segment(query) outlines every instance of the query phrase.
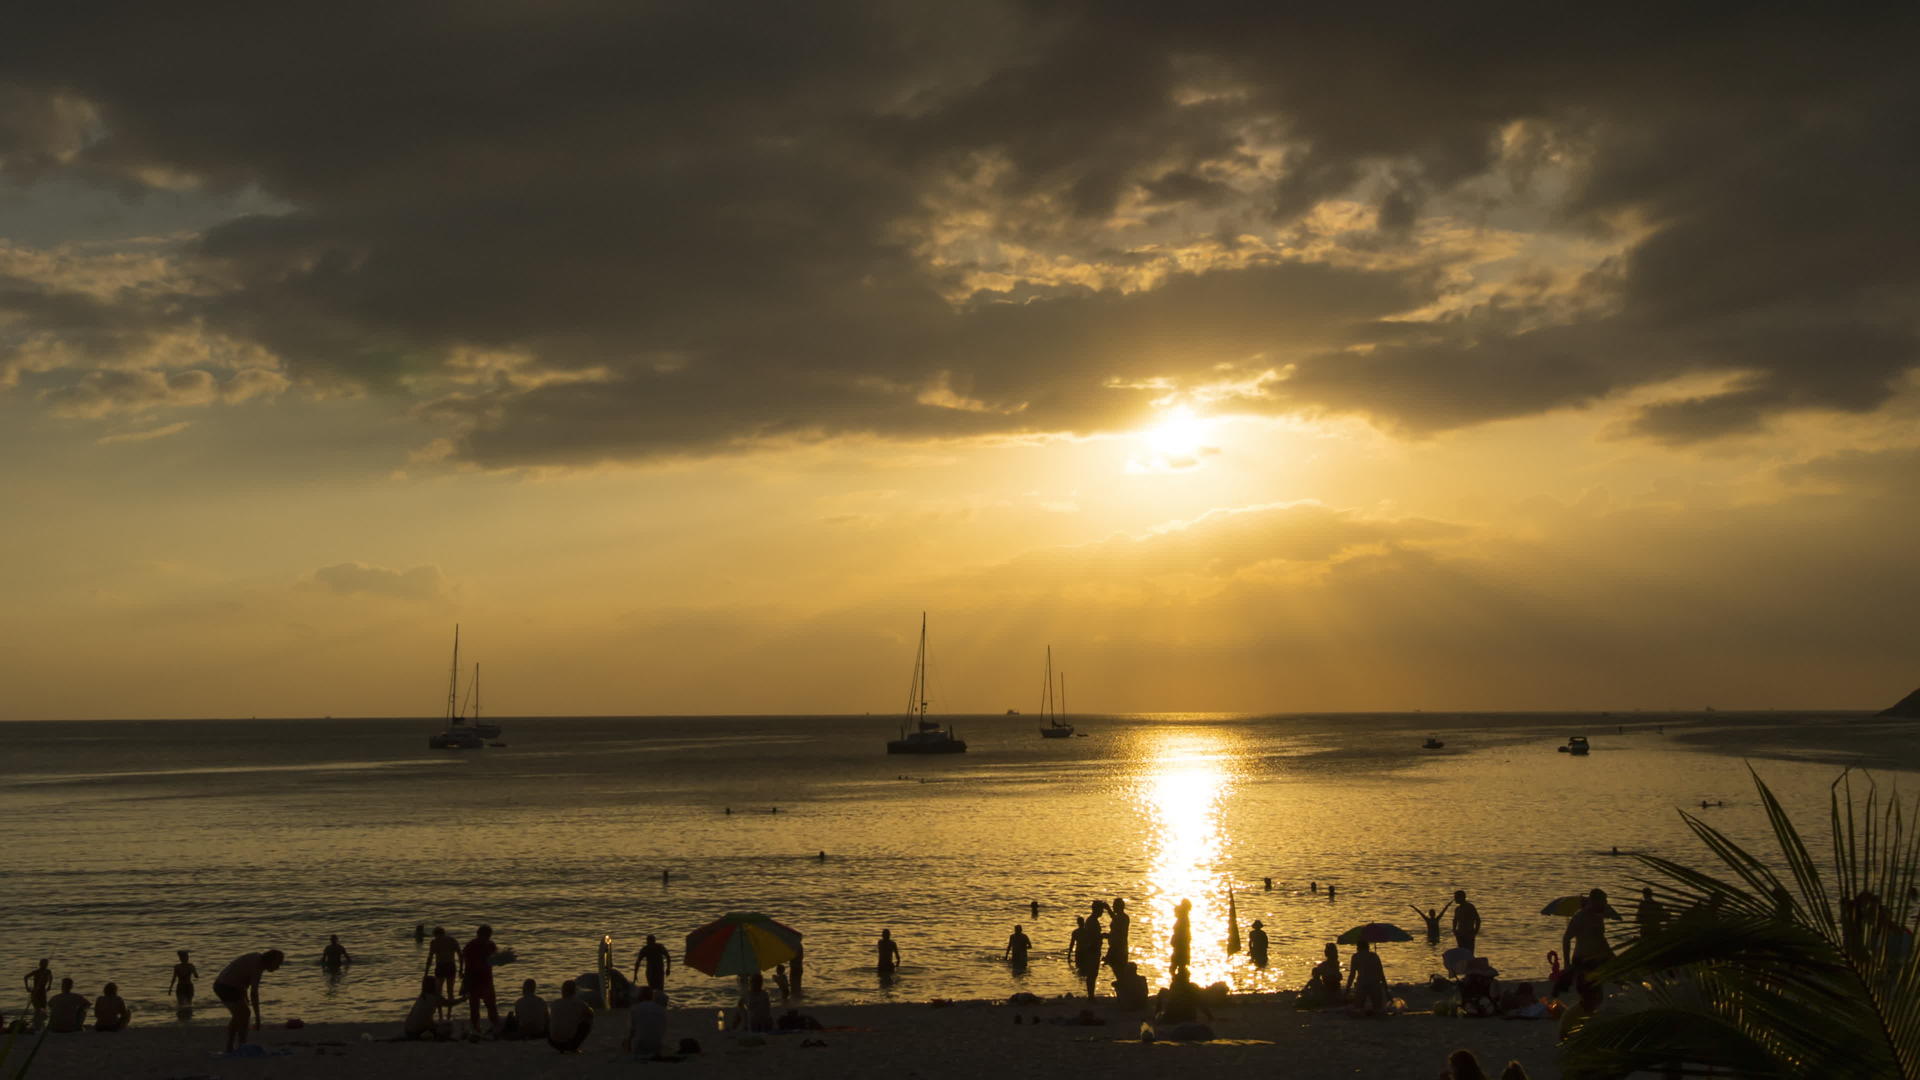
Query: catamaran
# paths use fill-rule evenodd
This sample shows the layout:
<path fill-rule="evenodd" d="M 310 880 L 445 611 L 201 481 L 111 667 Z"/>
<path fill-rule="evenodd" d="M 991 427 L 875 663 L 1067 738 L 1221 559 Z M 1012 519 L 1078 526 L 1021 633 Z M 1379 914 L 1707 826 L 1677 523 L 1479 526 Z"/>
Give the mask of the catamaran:
<path fill-rule="evenodd" d="M 887 743 L 887 753 L 892 754 L 931 754 L 960 753 L 966 750 L 966 743 L 956 738 L 951 730 L 928 716 L 926 615 L 923 611 L 921 635 L 906 707 L 906 723 L 902 725 L 900 737 Z"/>
<path fill-rule="evenodd" d="M 459 687 L 459 628 L 456 623 L 445 715 L 446 727 L 442 732 L 429 736 L 428 743 L 430 749 L 478 749 L 486 747 L 486 738 L 466 722 L 458 697 Z"/>
<path fill-rule="evenodd" d="M 1051 662 L 1051 650 L 1049 645 L 1047 649 L 1041 708 L 1043 717 L 1049 722 L 1038 730 L 1043 738 L 1057 739 L 1071 737 L 1074 733 L 1074 727 L 1065 721 L 1065 697 L 1064 672 L 1059 675 L 1059 695 L 1057 708 L 1054 693 L 1054 674 Z"/>

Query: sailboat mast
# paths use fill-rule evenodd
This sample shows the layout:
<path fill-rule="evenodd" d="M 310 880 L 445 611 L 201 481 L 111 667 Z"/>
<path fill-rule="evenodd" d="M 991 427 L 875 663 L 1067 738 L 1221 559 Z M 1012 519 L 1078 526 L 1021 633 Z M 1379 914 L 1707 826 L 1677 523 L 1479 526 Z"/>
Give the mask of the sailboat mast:
<path fill-rule="evenodd" d="M 480 665 L 476 661 L 473 685 L 473 718 L 476 724 L 480 721 L 481 714 L 480 685 Z"/>
<path fill-rule="evenodd" d="M 459 654 L 459 625 L 456 624 L 446 709 L 446 718 L 450 721 L 456 717 L 458 684 Z"/>
<path fill-rule="evenodd" d="M 926 614 L 923 610 L 922 632 L 919 648 L 919 659 L 916 666 L 918 675 L 917 698 L 917 718 L 924 721 L 928 708 L 927 671 L 927 637 Z"/>
<path fill-rule="evenodd" d="M 1043 677 L 1043 692 L 1041 702 L 1041 719 L 1050 721 L 1054 714 L 1053 705 L 1053 674 L 1051 664 L 1051 652 L 1049 644 L 1046 650 L 1046 661 Z"/>
<path fill-rule="evenodd" d="M 1057 715 L 1061 722 L 1065 720 L 1067 711 L 1066 702 L 1066 696 L 1064 672 L 1059 675 L 1060 692 L 1059 690 L 1059 711 Z"/>

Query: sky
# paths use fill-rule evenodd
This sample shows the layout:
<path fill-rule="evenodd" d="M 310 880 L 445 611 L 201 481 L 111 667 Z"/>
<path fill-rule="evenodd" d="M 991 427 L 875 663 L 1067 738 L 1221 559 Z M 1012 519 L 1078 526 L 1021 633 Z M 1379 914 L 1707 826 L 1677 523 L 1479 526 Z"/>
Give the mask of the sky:
<path fill-rule="evenodd" d="M 926 612 L 935 712 L 1035 710 L 1048 645 L 1075 712 L 1884 707 L 1920 683 L 1920 149 L 1917 10 L 1907 5 L 1620 5 L 1557 13 L 1533 4 L 968 3 L 286 3 L 57 5 L 12 17 L 0 53 L 0 597 L 0 718 L 437 714 L 455 625 L 498 714 L 898 713 Z"/>

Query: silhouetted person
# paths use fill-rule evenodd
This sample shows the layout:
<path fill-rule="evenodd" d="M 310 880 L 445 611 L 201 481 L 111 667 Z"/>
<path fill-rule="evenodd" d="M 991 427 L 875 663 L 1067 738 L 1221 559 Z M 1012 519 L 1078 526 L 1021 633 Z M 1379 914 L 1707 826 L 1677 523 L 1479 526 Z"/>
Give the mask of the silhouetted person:
<path fill-rule="evenodd" d="M 1104 906 L 1101 901 L 1093 901 L 1090 913 L 1083 922 L 1077 936 L 1074 960 L 1076 973 L 1085 983 L 1089 1000 L 1096 996 L 1098 975 L 1101 961 L 1103 936 L 1099 917 Z"/>
<path fill-rule="evenodd" d="M 191 1008 L 195 994 L 195 979 L 197 975 L 197 968 L 189 961 L 189 950 L 177 950 L 178 962 L 173 967 L 168 990 L 175 997 L 177 1008 L 181 1010 L 187 1010 Z"/>
<path fill-rule="evenodd" d="M 62 978 L 60 985 L 60 992 L 52 996 L 47 1005 L 48 1017 L 47 1030 L 54 1033 L 69 1033 L 81 1031 L 85 1024 L 85 1017 L 91 1003 L 86 997 L 73 991 L 74 980 L 70 978 Z"/>
<path fill-rule="evenodd" d="M 1330 883 L 1326 890 L 1326 896 L 1330 903 L 1335 900 L 1336 890 L 1336 885 Z"/>
<path fill-rule="evenodd" d="M 1310 881 L 1310 893 L 1317 895 L 1319 890 L 1318 889 L 1317 881 Z"/>
<path fill-rule="evenodd" d="M 424 923 L 417 923 L 414 933 L 414 939 L 417 945 L 426 939 L 426 929 Z"/>
<path fill-rule="evenodd" d="M 1113 983 L 1116 997 L 1122 1008 L 1131 1011 L 1138 1011 L 1146 1008 L 1148 1001 L 1148 986 L 1146 978 L 1138 973 L 1137 963 L 1126 962 L 1116 971 Z"/>
<path fill-rule="evenodd" d="M 1037 899 L 1030 901 L 1030 916 L 1037 919 L 1040 913 L 1040 906 Z"/>
<path fill-rule="evenodd" d="M 537 995 L 537 981 L 529 977 L 522 982 L 522 995 L 514 1004 L 517 1034 L 524 1039 L 544 1038 L 547 1034 L 549 1022 L 548 1003 Z"/>
<path fill-rule="evenodd" d="M 456 977 L 458 972 L 459 944 L 441 927 L 435 926 L 428 949 L 427 972 L 435 978 L 441 996 L 451 998 L 455 996 Z"/>
<path fill-rule="evenodd" d="M 1579 911 L 1571 918 L 1563 934 L 1562 953 L 1569 957 L 1568 970 L 1580 999 L 1580 1007 L 1589 1014 L 1604 1001 L 1604 990 L 1601 983 L 1591 977 L 1593 971 L 1612 958 L 1613 953 L 1605 935 L 1605 919 L 1608 908 L 1605 890 L 1596 888 L 1591 890 Z"/>
<path fill-rule="evenodd" d="M 882 978 L 890 978 L 898 966 L 901 954 L 898 945 L 892 940 L 889 929 L 882 929 L 880 938 L 876 944 L 876 970 Z"/>
<path fill-rule="evenodd" d="M 671 969 L 671 955 L 667 948 L 658 943 L 654 935 L 648 934 L 644 945 L 637 951 L 632 979 L 639 982 L 641 966 L 645 966 L 645 984 L 657 991 L 663 990 L 665 980 Z"/>
<path fill-rule="evenodd" d="M 1269 941 L 1261 920 L 1255 919 L 1248 937 L 1248 954 L 1253 965 L 1258 968 L 1265 968 L 1268 963 Z"/>
<path fill-rule="evenodd" d="M 497 1035 L 500 1027 L 491 958 L 499 950 L 492 938 L 491 925 L 481 924 L 476 931 L 476 936 L 460 949 L 465 982 L 463 994 L 469 1001 L 471 1027 L 478 1031 L 480 1008 L 484 1002 L 488 1013 L 490 1032 Z"/>
<path fill-rule="evenodd" d="M 817 856 L 817 860 L 823 862 L 827 860 L 827 853 L 822 849 Z"/>
<path fill-rule="evenodd" d="M 253 1028 L 257 1031 L 261 1024 L 259 1000 L 259 986 L 264 973 L 277 970 L 284 962 L 284 953 L 276 948 L 260 952 L 252 952 L 241 955 L 227 965 L 216 978 L 213 985 L 216 996 L 229 1010 L 231 1017 L 227 1032 L 226 1050 L 230 1052 L 245 1040 L 250 1004 Z"/>
<path fill-rule="evenodd" d="M 1015 972 L 1024 972 L 1027 968 L 1031 942 L 1020 925 L 1016 924 L 1007 942 L 1002 959 L 1007 961 Z"/>
<path fill-rule="evenodd" d="M 670 882 L 670 870 L 664 868 L 661 872 L 661 882 L 664 886 Z"/>
<path fill-rule="evenodd" d="M 330 935 L 330 942 L 323 950 L 321 960 L 323 967 L 335 972 L 351 962 L 351 958 L 345 947 L 341 945 L 337 935 Z"/>
<path fill-rule="evenodd" d="M 740 1001 L 734 1026 L 743 1027 L 751 1033 L 768 1033 L 774 1030 L 770 999 L 765 989 L 762 975 L 756 972 L 750 976 L 747 989 Z"/>
<path fill-rule="evenodd" d="M 595 1012 L 586 1001 L 576 996 L 576 983 L 572 979 L 562 983 L 560 998 L 552 1003 L 549 1010 L 548 1043 L 559 1053 L 576 1053 L 591 1031 Z"/>
<path fill-rule="evenodd" d="M 1427 939 L 1430 944 L 1437 944 L 1440 939 L 1440 923 L 1441 919 L 1454 902 L 1450 900 L 1439 911 L 1429 908 L 1424 913 L 1416 906 L 1409 906 L 1425 924 Z"/>
<path fill-rule="evenodd" d="M 1263 883 L 1264 891 L 1272 891 L 1272 877 L 1263 877 Z"/>
<path fill-rule="evenodd" d="M 94 1001 L 95 1030 L 101 1032 L 117 1032 L 125 1029 L 131 1021 L 131 1011 L 124 999 L 119 996 L 117 982 L 108 982 L 104 986 L 100 997 Z"/>
<path fill-rule="evenodd" d="M 641 987 L 629 1014 L 629 1033 L 623 1047 L 636 1058 L 659 1058 L 665 1051 L 667 1015 L 663 1005 L 655 997 L 651 987 Z"/>
<path fill-rule="evenodd" d="M 42 958 L 38 966 L 23 977 L 24 984 L 29 994 L 31 1008 L 38 1013 L 47 1010 L 49 1002 L 48 992 L 52 982 L 52 974 L 50 970 L 50 958 Z"/>
<path fill-rule="evenodd" d="M 1124 898 L 1114 898 L 1110 908 L 1111 916 L 1107 933 L 1108 947 L 1105 959 L 1107 964 L 1113 968 L 1117 975 L 1128 960 L 1130 945 L 1129 939 L 1131 918 L 1127 912 Z"/>
<path fill-rule="evenodd" d="M 437 980 L 432 975 L 422 975 L 420 993 L 409 1009 L 403 1025 L 403 1035 L 408 1039 L 423 1039 L 446 1040 L 452 1037 L 451 1023 L 437 1018 L 439 1014 L 450 1011 L 456 999 L 445 998 L 439 993 Z"/>
<path fill-rule="evenodd" d="M 1359 941 L 1348 973 L 1347 990 L 1362 1015 L 1383 1015 L 1386 1008 L 1386 982 L 1380 958 L 1364 939 Z"/>
<path fill-rule="evenodd" d="M 1465 950 L 1469 958 L 1475 955 L 1475 943 L 1481 928 L 1481 918 L 1476 906 L 1468 901 L 1464 890 L 1456 890 L 1452 899 L 1456 906 L 1452 921 L 1452 930 L 1457 946 Z"/>
<path fill-rule="evenodd" d="M 1170 972 L 1176 977 L 1185 972 L 1190 966 L 1190 950 L 1191 932 L 1190 921 L 1191 901 L 1182 898 L 1175 906 L 1175 918 L 1171 934 Z"/>
<path fill-rule="evenodd" d="M 1329 942 L 1324 945 L 1322 962 L 1312 970 L 1308 991 L 1319 999 L 1321 1006 L 1341 1005 L 1345 997 L 1338 951 L 1335 943 Z"/>
<path fill-rule="evenodd" d="M 1665 907 L 1656 900 L 1650 887 L 1643 887 L 1641 899 L 1636 907 L 1635 918 L 1636 924 L 1641 936 L 1646 936 L 1661 929 L 1666 919 Z"/>
<path fill-rule="evenodd" d="M 774 970 L 774 981 L 776 990 L 784 1003 L 791 998 L 791 990 L 785 964 L 777 964 Z"/>

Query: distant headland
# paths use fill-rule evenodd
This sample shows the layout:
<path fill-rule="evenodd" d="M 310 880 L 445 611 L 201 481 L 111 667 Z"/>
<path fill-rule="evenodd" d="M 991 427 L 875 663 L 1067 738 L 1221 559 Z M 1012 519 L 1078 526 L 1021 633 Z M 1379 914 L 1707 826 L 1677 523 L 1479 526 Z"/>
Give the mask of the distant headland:
<path fill-rule="evenodd" d="M 1891 707 L 1880 712 L 1878 716 L 1887 717 L 1910 718 L 1920 719 L 1920 688 L 1916 690 Z"/>

